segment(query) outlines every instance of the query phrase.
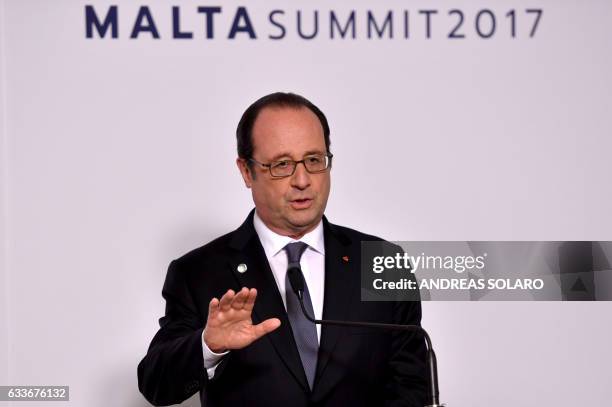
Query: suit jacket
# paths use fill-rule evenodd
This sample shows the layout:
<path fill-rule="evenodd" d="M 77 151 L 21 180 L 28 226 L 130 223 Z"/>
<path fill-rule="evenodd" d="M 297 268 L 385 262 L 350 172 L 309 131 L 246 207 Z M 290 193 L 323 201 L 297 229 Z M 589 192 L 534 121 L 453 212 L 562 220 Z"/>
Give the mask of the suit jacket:
<path fill-rule="evenodd" d="M 252 211 L 244 223 L 235 231 L 221 237 L 171 262 L 162 292 L 166 302 L 165 316 L 160 319 L 160 327 L 138 369 L 139 390 L 154 405 L 178 404 L 200 390 L 201 405 L 208 407 L 229 406 L 400 406 L 423 407 L 425 403 L 426 373 L 424 341 L 418 333 L 322 326 L 317 369 L 312 392 L 309 388 L 283 303 L 263 249 L 254 228 Z M 381 239 L 346 228 L 331 224 L 323 217 L 325 248 L 325 278 L 323 319 L 332 319 L 412 324 L 419 324 L 421 316 L 420 302 L 360 302 L 360 242 Z M 201 335 L 206 322 L 209 302 L 214 297 L 220 298 L 230 287 L 237 291 L 242 287 L 257 288 L 258 294 L 252 316 L 254 324 L 273 317 L 280 318 L 282 326 L 243 349 L 231 351 L 218 366 L 213 378 L 209 380 L 203 363 Z M 249 267 L 243 274 L 236 270 L 241 262 Z"/>

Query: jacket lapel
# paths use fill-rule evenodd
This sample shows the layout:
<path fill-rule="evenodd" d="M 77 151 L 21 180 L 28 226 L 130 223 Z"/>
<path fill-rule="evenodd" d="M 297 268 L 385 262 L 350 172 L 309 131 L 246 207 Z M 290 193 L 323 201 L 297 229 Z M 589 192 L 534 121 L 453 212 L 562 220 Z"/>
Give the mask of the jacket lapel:
<path fill-rule="evenodd" d="M 237 280 L 240 287 L 256 288 L 258 293 L 252 317 L 254 325 L 269 318 L 278 318 L 281 322 L 280 327 L 260 340 L 270 340 L 277 353 L 288 369 L 305 390 L 309 390 L 309 386 L 303 369 L 297 348 L 282 299 L 262 246 L 253 225 L 254 209 L 235 233 L 229 245 L 235 252 L 230 261 L 229 267 Z M 245 268 L 240 265 L 246 265 L 246 271 L 239 272 Z"/>
<path fill-rule="evenodd" d="M 351 240 L 324 217 L 325 261 L 325 279 L 324 298 L 323 319 L 347 320 L 350 305 L 358 291 L 359 279 L 359 271 L 351 265 L 358 264 L 357 259 L 350 259 Z M 343 332 L 344 327 L 324 326 L 321 330 L 321 337 L 315 383 L 315 389 L 321 380 L 339 338 Z"/>

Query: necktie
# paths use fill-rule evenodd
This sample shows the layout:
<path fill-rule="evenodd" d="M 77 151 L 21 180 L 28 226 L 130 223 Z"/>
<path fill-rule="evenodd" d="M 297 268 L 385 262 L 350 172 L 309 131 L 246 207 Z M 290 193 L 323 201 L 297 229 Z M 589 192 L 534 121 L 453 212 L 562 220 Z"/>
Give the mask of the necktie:
<path fill-rule="evenodd" d="M 287 313 L 301 360 L 310 387 L 312 390 L 316 369 L 318 350 L 318 343 L 316 325 L 306 319 L 302 312 L 299 300 L 292 290 L 287 274 L 285 279 L 286 289 L 286 299 Z M 288 262 L 288 268 L 296 266 L 301 270 L 300 265 L 300 259 L 303 253 L 307 249 L 307 244 L 300 242 L 288 243 L 284 248 L 287 254 Z M 304 282 L 304 290 L 303 299 L 305 308 L 309 315 L 314 316 L 313 307 L 306 282 Z"/>

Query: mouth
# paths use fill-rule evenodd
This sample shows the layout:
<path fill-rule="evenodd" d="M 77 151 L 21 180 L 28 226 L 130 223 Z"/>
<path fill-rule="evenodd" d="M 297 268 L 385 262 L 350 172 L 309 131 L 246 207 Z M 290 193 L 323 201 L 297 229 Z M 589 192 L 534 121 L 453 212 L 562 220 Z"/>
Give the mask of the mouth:
<path fill-rule="evenodd" d="M 292 200 L 291 199 L 290 204 L 293 209 L 301 210 L 299 209 L 305 209 L 309 208 L 312 204 L 313 200 L 308 198 L 302 198 L 304 199 L 298 199 Z"/>

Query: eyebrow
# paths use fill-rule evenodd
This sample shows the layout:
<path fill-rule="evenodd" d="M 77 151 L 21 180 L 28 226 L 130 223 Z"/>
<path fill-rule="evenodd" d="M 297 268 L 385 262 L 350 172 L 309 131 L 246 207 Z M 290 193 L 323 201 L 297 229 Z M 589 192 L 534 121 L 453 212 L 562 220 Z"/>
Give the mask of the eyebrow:
<path fill-rule="evenodd" d="M 289 153 L 281 153 L 276 155 L 269 161 L 276 161 L 284 159 L 289 159 L 293 160 L 293 159 Z M 325 155 L 325 152 L 324 152 L 320 150 L 310 150 L 306 152 L 305 152 L 303 156 L 304 157 L 312 155 Z"/>

